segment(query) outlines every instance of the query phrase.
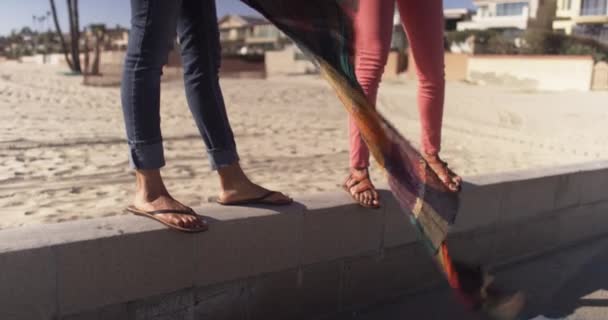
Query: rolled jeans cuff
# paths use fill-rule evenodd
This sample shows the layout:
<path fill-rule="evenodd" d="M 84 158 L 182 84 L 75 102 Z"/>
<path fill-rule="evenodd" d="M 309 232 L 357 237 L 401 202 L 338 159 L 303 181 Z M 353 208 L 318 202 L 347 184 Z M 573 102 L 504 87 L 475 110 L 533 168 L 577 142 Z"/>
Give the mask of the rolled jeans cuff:
<path fill-rule="evenodd" d="M 211 167 L 214 170 L 231 165 L 239 161 L 239 157 L 236 150 L 216 149 L 214 150 L 208 150 L 209 159 Z"/>
<path fill-rule="evenodd" d="M 147 144 L 143 144 L 139 143 L 135 144 L 129 143 L 130 152 L 129 153 L 130 166 L 134 169 L 147 170 L 158 169 L 162 168 L 165 164 L 163 145 L 162 141 L 157 143 Z"/>

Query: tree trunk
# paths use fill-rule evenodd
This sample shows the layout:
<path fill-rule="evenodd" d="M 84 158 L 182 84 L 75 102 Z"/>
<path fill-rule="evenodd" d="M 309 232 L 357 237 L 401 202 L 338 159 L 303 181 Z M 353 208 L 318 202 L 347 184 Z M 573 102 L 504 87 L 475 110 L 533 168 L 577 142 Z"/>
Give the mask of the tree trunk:
<path fill-rule="evenodd" d="M 95 34 L 96 38 L 96 42 L 94 59 L 92 69 L 92 73 L 95 75 L 99 75 L 100 71 L 99 72 L 100 63 L 101 43 L 103 36 L 99 37 L 101 36 L 96 32 Z"/>
<path fill-rule="evenodd" d="M 85 37 L 84 44 L 84 51 L 85 49 L 84 56 L 84 68 L 83 73 L 86 80 L 87 75 L 92 74 L 95 72 L 91 72 L 90 63 L 90 54 L 89 41 L 88 37 Z"/>
<path fill-rule="evenodd" d="M 67 0 L 68 9 L 69 15 L 70 31 L 71 37 L 71 49 L 73 65 L 72 71 L 79 73 L 83 72 L 82 71 L 80 61 L 80 57 L 79 42 L 80 34 L 78 22 L 78 0 Z"/>
<path fill-rule="evenodd" d="M 73 69 L 73 65 L 69 57 L 67 46 L 65 39 L 61 30 L 60 25 L 58 21 L 55 3 L 54 0 L 50 0 L 51 9 L 55 26 L 57 34 L 58 34 L 60 39 L 65 59 L 67 64 L 72 71 Z"/>

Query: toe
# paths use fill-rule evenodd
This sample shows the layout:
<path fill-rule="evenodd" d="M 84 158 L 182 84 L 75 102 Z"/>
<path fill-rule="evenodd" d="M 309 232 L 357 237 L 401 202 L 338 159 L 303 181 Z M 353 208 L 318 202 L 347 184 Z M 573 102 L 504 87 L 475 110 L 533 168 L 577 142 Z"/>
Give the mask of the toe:
<path fill-rule="evenodd" d="M 371 192 L 367 191 L 366 193 L 365 191 L 365 202 L 367 206 L 368 204 L 368 206 L 372 204 L 372 200 L 373 200 Z"/>
<path fill-rule="evenodd" d="M 180 218 L 177 218 L 173 221 L 175 221 L 175 224 L 181 227 L 186 227 L 187 225 L 187 224 L 184 220 Z"/>

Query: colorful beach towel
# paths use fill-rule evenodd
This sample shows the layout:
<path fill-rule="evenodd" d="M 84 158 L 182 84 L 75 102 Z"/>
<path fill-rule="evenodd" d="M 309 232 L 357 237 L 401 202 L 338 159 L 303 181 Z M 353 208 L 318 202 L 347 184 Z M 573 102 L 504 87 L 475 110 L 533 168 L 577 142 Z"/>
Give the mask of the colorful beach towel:
<path fill-rule="evenodd" d="M 301 49 L 313 57 L 319 67 L 321 72 L 333 87 L 349 113 L 353 116 L 373 157 L 384 170 L 387 176 L 391 190 L 414 226 L 419 231 L 420 239 L 424 242 L 451 286 L 468 303 L 475 304 L 483 283 L 481 270 L 451 261 L 446 242 L 449 226 L 454 223 L 459 207 L 459 195 L 449 191 L 430 168 L 421 155 L 389 122 L 376 111 L 366 97 L 356 78 L 353 62 L 354 30 L 352 17 L 357 8 L 357 0 L 241 0 L 262 14 L 299 45 Z"/>

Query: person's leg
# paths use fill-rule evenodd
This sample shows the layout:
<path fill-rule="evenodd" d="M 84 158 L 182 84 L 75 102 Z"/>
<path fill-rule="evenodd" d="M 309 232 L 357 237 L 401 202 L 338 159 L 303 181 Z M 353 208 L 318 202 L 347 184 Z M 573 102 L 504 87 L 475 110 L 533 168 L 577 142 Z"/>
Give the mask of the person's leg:
<path fill-rule="evenodd" d="M 355 16 L 355 71 L 358 80 L 370 102 L 375 105 L 379 86 L 384 70 L 390 46 L 393 24 L 394 0 L 360 0 L 358 10 Z M 345 186 L 356 200 L 364 206 L 377 206 L 379 202 L 378 195 L 369 178 L 369 150 L 362 138 L 359 130 L 353 118 L 349 116 L 350 164 L 351 175 L 346 182 Z"/>
<path fill-rule="evenodd" d="M 277 204 L 286 204 L 292 200 L 280 193 L 271 193 L 267 190 L 251 182 L 241 169 L 232 130 L 230 126 L 219 81 L 220 55 L 219 31 L 217 21 L 215 0 L 183 0 L 177 24 L 184 70 L 184 79 L 188 103 L 196 123 L 206 145 L 212 168 L 218 171 L 222 188 L 219 199 L 220 203 L 232 203 L 250 199 L 256 199 L 269 195 L 264 201 Z"/>
<path fill-rule="evenodd" d="M 172 198 L 165 187 L 160 174 L 160 168 L 165 165 L 160 124 L 160 78 L 175 31 L 175 25 L 180 1 L 167 1 L 131 0 L 132 22 L 128 48 L 124 66 L 121 92 L 123 111 L 127 133 L 131 166 L 135 169 L 137 186 L 133 207 L 138 210 L 147 212 L 159 210 L 187 210 L 188 208 Z M 188 228 L 204 227 L 203 221 L 190 215 L 182 214 L 161 214 L 156 217 L 170 224 Z"/>
<path fill-rule="evenodd" d="M 436 172 L 449 188 L 455 191 L 459 188 L 460 178 L 447 169 L 447 165 L 438 157 L 441 149 L 441 138 L 445 90 L 444 59 L 444 29 L 443 5 L 441 0 L 427 0 L 423 1 L 411 0 L 397 0 L 398 7 L 417 68 L 416 72 L 419 80 L 418 95 L 418 104 L 422 129 L 421 136 L 422 151 L 432 169 Z"/>

